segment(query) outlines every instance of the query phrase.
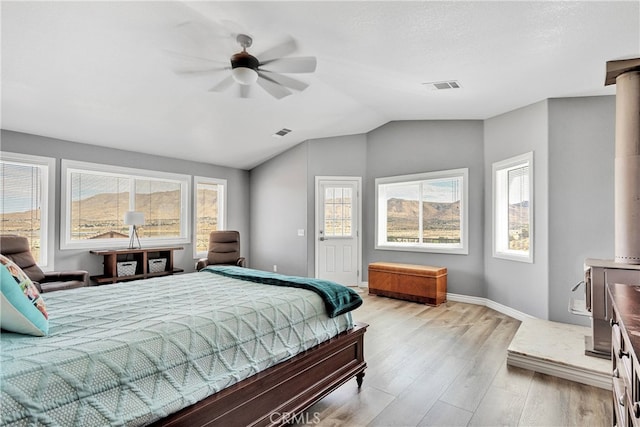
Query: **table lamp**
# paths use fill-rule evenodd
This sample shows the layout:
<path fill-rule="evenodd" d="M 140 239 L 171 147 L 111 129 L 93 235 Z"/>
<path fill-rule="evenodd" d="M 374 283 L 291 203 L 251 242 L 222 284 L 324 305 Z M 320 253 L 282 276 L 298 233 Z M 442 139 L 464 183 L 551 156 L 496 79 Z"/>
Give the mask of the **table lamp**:
<path fill-rule="evenodd" d="M 141 248 L 141 246 L 137 230 L 137 226 L 144 225 L 144 213 L 135 211 L 126 211 L 124 218 L 124 224 L 132 226 L 132 229 L 130 233 L 130 238 L 129 249 L 134 249 L 134 236 L 137 240 L 137 248 Z"/>

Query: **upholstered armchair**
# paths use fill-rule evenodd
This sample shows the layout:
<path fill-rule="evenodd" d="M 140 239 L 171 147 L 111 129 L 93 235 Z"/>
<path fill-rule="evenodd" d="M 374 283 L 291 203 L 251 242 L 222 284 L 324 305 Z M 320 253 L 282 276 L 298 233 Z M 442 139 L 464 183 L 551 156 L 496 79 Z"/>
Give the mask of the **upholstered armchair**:
<path fill-rule="evenodd" d="M 89 273 L 83 270 L 50 272 L 43 272 L 37 264 L 30 250 L 28 238 L 16 235 L 0 235 L 0 253 L 10 259 L 24 271 L 41 292 L 46 292 L 88 286 L 89 282 Z"/>
<path fill-rule="evenodd" d="M 196 267 L 198 271 L 209 265 L 233 265 L 245 267 L 246 263 L 245 258 L 240 256 L 240 236 L 238 231 L 222 230 L 224 231 L 214 231 L 210 233 L 209 240 L 208 253 L 206 258 L 202 258 L 197 262 Z"/>

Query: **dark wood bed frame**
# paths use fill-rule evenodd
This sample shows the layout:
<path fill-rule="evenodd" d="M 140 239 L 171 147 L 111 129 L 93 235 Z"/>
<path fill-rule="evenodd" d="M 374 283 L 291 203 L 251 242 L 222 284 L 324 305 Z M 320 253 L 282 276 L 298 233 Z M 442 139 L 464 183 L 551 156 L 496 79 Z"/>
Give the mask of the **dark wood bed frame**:
<path fill-rule="evenodd" d="M 368 325 L 364 324 L 356 324 L 353 328 L 290 359 L 244 380 L 197 403 L 156 422 L 154 426 L 260 426 L 283 425 L 297 418 L 294 417 L 355 376 L 359 388 L 362 384 L 366 363 L 364 359 L 364 334 Z"/>

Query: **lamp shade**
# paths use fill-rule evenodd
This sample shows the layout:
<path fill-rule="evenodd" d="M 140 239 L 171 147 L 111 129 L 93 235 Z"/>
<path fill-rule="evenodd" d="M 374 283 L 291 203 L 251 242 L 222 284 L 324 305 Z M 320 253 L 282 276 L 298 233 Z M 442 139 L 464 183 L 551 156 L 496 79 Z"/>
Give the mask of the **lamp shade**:
<path fill-rule="evenodd" d="M 241 84 L 246 85 L 250 85 L 256 82 L 258 78 L 258 73 L 254 69 L 243 67 L 232 68 L 232 75 L 235 81 Z"/>
<path fill-rule="evenodd" d="M 124 224 L 127 225 L 144 225 L 144 214 L 143 212 L 131 211 L 127 211 L 124 216 Z"/>

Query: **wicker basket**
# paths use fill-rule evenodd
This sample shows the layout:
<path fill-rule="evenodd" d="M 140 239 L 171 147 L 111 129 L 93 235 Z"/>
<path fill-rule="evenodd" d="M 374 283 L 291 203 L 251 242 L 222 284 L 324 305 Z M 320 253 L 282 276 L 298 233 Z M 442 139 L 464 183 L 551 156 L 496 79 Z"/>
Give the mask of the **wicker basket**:
<path fill-rule="evenodd" d="M 165 271 L 166 263 L 167 259 L 165 258 L 159 258 L 155 259 L 149 259 L 148 262 L 148 269 L 149 273 L 156 273 Z"/>
<path fill-rule="evenodd" d="M 117 262 L 117 276 L 119 277 L 135 275 L 136 271 L 137 261 L 125 261 L 123 262 Z"/>

